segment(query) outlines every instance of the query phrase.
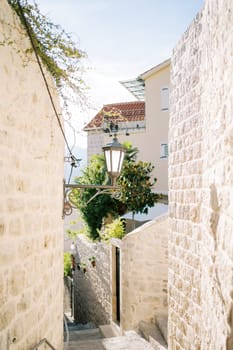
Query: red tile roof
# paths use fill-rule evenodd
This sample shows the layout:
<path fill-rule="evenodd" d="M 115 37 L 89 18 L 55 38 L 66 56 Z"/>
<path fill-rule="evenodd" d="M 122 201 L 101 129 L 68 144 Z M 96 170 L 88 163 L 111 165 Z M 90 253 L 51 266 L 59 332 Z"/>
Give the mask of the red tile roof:
<path fill-rule="evenodd" d="M 141 121 L 145 119 L 145 102 L 141 101 L 134 101 L 132 102 L 128 102 L 109 104 L 103 106 L 103 107 L 97 114 L 84 128 L 84 130 L 92 129 L 97 128 L 101 128 L 102 126 L 104 117 L 109 119 L 113 121 L 124 122 L 137 121 Z"/>

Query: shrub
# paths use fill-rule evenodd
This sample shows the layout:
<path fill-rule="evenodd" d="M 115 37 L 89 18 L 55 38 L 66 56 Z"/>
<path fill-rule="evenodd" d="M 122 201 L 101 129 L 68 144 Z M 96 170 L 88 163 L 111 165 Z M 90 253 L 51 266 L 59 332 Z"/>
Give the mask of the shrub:
<path fill-rule="evenodd" d="M 65 252 L 64 255 L 64 276 L 71 276 L 72 274 L 72 264 L 71 253 Z"/>
<path fill-rule="evenodd" d="M 104 240 L 110 240 L 111 238 L 115 238 L 122 239 L 124 236 L 125 235 L 124 224 L 120 218 L 116 218 L 112 223 L 106 225 L 106 227 L 102 233 L 102 237 L 100 237 Z"/>

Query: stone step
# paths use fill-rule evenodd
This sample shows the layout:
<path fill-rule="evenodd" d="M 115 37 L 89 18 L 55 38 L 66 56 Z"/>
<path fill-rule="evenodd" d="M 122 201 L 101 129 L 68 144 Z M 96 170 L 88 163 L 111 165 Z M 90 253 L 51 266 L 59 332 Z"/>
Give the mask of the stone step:
<path fill-rule="evenodd" d="M 161 345 L 161 343 L 160 343 L 152 337 L 150 335 L 149 340 L 149 342 L 153 348 L 155 350 L 168 350 L 168 346 L 166 345 Z"/>
<path fill-rule="evenodd" d="M 71 330 L 69 327 L 69 340 L 72 341 L 90 340 L 97 339 L 101 339 L 102 337 L 102 335 L 99 329 L 99 328 L 90 329 L 80 330 Z"/>
<path fill-rule="evenodd" d="M 93 339 L 95 340 L 91 340 L 73 341 L 69 342 L 68 346 L 66 347 L 64 344 L 64 350 L 105 350 L 102 343 L 102 339 Z"/>
<path fill-rule="evenodd" d="M 161 332 L 155 324 L 150 323 L 143 321 L 142 320 L 139 324 L 139 331 L 142 336 L 152 345 L 155 350 L 164 350 L 168 349 L 167 344 Z"/>
<path fill-rule="evenodd" d="M 168 319 L 168 314 L 166 313 L 159 313 L 159 314 L 155 316 L 155 322 L 157 326 L 164 338 L 167 344 L 167 337 L 168 329 L 167 331 Z"/>
<path fill-rule="evenodd" d="M 106 325 L 100 325 L 99 327 L 101 335 L 102 333 L 103 338 L 110 338 L 118 336 L 120 336 L 120 329 L 117 325 L 113 324 L 110 324 Z"/>
<path fill-rule="evenodd" d="M 103 339 L 102 342 L 105 350 L 153 350 L 153 347 L 144 339 L 140 336 L 134 331 L 127 331 L 129 332 L 125 332 L 125 335 L 112 338 Z"/>
<path fill-rule="evenodd" d="M 153 350 L 153 348 L 146 340 L 141 337 L 134 331 L 126 332 L 124 336 L 121 336 L 110 338 L 97 339 L 87 340 L 71 341 L 67 347 L 63 347 L 67 350 Z"/>

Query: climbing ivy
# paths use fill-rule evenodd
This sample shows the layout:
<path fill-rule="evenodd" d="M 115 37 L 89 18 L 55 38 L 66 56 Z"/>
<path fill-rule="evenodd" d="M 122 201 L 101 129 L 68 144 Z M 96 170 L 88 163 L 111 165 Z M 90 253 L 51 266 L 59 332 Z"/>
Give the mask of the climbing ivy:
<path fill-rule="evenodd" d="M 77 43 L 73 40 L 72 36 L 65 31 L 61 26 L 53 23 L 44 15 L 40 11 L 36 1 L 32 4 L 25 0 L 8 0 L 9 4 L 16 12 L 27 31 L 29 30 L 31 38 L 37 53 L 44 65 L 51 74 L 54 80 L 60 94 L 62 96 L 65 103 L 72 98 L 73 99 L 75 95 L 81 103 L 85 101 L 85 84 L 82 78 L 83 68 L 81 61 L 86 56 L 85 52 L 79 49 Z M 32 52 L 33 48 L 27 50 L 27 52 Z M 24 18 L 26 19 L 26 25 Z"/>
<path fill-rule="evenodd" d="M 71 254 L 69 252 L 65 252 L 64 255 L 64 276 L 70 276 L 72 272 L 72 263 Z"/>

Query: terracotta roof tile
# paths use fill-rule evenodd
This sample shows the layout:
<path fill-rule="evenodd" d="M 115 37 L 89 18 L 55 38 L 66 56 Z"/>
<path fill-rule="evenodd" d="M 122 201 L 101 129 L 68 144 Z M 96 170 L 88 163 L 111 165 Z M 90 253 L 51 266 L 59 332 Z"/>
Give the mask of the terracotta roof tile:
<path fill-rule="evenodd" d="M 145 102 L 141 101 L 134 101 L 132 102 L 128 102 L 109 104 L 103 106 L 103 107 L 97 114 L 84 128 L 84 130 L 98 128 L 102 127 L 104 117 L 109 119 L 113 121 L 124 122 L 137 121 L 141 121 L 145 119 Z"/>

